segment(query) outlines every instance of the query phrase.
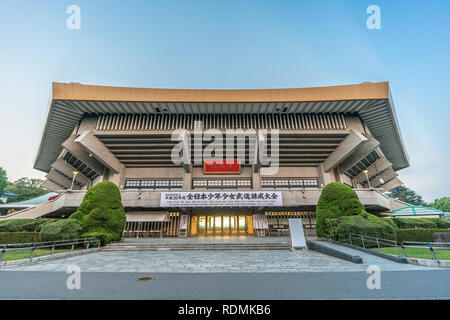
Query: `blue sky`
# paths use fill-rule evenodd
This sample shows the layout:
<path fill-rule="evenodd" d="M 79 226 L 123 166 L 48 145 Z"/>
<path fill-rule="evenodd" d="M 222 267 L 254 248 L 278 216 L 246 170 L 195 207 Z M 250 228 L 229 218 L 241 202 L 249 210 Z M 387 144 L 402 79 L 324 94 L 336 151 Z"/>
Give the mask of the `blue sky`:
<path fill-rule="evenodd" d="M 237 0 L 215 1 L 120 1 L 106 0 L 36 1 L 0 0 L 0 164 L 13 180 L 23 176 L 43 177 L 43 173 L 32 168 L 46 115 L 52 82 L 80 82 L 86 84 L 171 88 L 279 88 L 350 84 L 365 81 L 389 81 L 399 121 L 411 162 L 411 167 L 400 171 L 400 178 L 406 185 L 422 194 L 427 201 L 450 194 L 449 102 L 450 94 L 450 1 L 367 1 L 361 0 L 321 1 L 265 1 Z M 381 30 L 370 30 L 366 27 L 367 7 L 374 4 L 381 8 Z M 81 30 L 69 30 L 66 26 L 68 5 L 78 5 L 81 10 Z"/>

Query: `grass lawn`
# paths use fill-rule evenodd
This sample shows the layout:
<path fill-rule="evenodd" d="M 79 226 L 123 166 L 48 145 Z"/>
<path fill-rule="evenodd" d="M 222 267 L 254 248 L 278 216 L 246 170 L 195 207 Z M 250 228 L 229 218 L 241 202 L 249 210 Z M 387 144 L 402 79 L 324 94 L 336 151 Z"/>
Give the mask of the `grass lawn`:
<path fill-rule="evenodd" d="M 2 261 L 9 261 L 25 259 L 29 259 L 31 248 L 30 250 L 8 251 L 5 254 L 2 259 Z M 51 253 L 51 249 L 35 249 L 33 253 L 33 258 L 36 257 L 48 255 L 52 254 Z M 54 253 L 58 253 L 70 251 L 70 248 L 66 249 L 56 249 L 55 248 Z"/>
<path fill-rule="evenodd" d="M 406 252 L 408 257 L 420 258 L 427 259 L 432 259 L 432 255 L 430 250 L 428 249 L 416 248 L 406 248 Z M 398 249 L 394 247 L 387 247 L 383 248 L 371 248 L 379 252 L 395 255 L 403 255 L 403 250 L 399 247 Z M 435 254 L 437 259 L 440 260 L 450 260 L 450 250 L 435 250 Z"/>

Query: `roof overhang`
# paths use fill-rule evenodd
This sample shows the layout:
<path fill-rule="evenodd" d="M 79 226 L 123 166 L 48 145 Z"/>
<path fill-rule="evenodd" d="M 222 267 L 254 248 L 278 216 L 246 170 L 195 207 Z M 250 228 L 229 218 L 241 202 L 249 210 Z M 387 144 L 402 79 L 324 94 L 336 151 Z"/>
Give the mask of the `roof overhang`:
<path fill-rule="evenodd" d="M 46 172 L 50 171 L 50 166 L 58 157 L 62 149 L 61 145 L 71 134 L 85 114 L 132 114 L 165 112 L 169 113 L 272 113 L 287 107 L 287 113 L 357 113 L 366 124 L 373 135 L 381 143 L 381 148 L 388 160 L 392 162 L 395 171 L 409 166 L 409 161 L 398 124 L 388 82 L 364 83 L 352 85 L 306 88 L 278 89 L 241 89 L 225 90 L 132 88 L 60 83 L 52 83 L 52 97 L 40 144 L 35 161 L 34 168 Z"/>

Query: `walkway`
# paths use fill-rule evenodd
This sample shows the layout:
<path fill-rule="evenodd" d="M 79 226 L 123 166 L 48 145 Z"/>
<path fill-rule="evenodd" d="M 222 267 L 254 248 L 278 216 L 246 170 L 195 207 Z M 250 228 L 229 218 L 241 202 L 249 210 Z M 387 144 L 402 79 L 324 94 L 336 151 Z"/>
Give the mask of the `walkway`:
<path fill-rule="evenodd" d="M 344 246 L 332 243 L 325 241 L 316 241 L 321 244 L 338 250 L 352 255 L 359 255 L 363 260 L 363 265 L 376 265 L 380 267 L 382 271 L 399 271 L 422 270 L 441 270 L 445 268 L 440 268 L 420 266 L 412 264 L 407 264 L 399 263 L 386 259 L 373 255 L 369 254 L 359 250 L 354 249 Z"/>

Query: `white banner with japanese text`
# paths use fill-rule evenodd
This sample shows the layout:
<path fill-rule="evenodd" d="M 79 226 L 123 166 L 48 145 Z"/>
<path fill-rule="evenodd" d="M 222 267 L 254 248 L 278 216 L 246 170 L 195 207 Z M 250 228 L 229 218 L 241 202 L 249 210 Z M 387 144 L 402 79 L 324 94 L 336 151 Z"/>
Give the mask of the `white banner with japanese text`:
<path fill-rule="evenodd" d="M 161 197 L 160 206 L 163 207 L 247 207 L 282 206 L 282 191 L 246 191 L 210 192 L 206 191 L 204 192 L 161 192 Z"/>

